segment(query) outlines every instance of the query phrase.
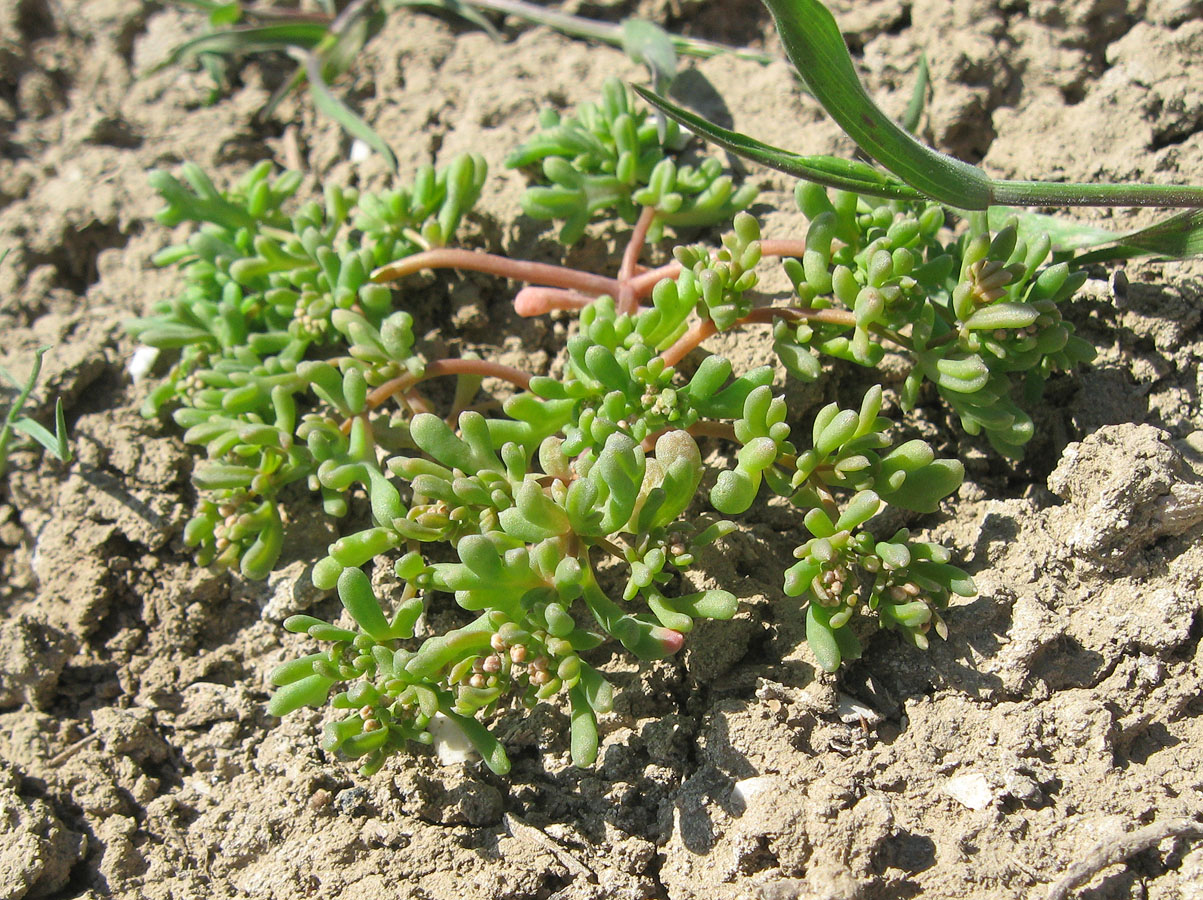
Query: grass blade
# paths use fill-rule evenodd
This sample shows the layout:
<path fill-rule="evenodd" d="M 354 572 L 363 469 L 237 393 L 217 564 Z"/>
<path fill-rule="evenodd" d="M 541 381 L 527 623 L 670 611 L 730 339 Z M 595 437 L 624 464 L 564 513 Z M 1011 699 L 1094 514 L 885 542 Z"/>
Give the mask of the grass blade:
<path fill-rule="evenodd" d="M 912 93 L 905 111 L 902 124 L 905 129 L 912 134 L 916 133 L 926 105 L 930 82 L 930 74 L 926 55 L 921 53 L 917 67 L 915 84 L 912 89 Z"/>
<path fill-rule="evenodd" d="M 369 39 L 378 31 L 383 19 L 373 22 L 371 18 L 361 15 L 336 32 L 332 31 L 328 39 L 315 49 L 315 53 L 320 56 L 323 66 L 323 74 L 328 82 L 344 74 L 356 60 Z"/>
<path fill-rule="evenodd" d="M 13 428 L 31 438 L 52 454 L 61 458 L 60 452 L 63 442 L 60 437 L 53 434 L 44 426 L 29 417 L 22 417 L 13 423 Z"/>
<path fill-rule="evenodd" d="M 1147 253 L 1174 258 L 1182 258 L 1203 254 L 1203 209 L 1186 210 L 1145 228 L 1120 236 L 1117 248 L 1135 248 Z"/>
<path fill-rule="evenodd" d="M 389 146 L 371 127 L 368 123 L 349 108 L 333 93 L 323 78 L 320 60 L 312 53 L 305 53 L 302 58 L 311 94 L 318 110 L 336 121 L 350 135 L 361 140 L 382 155 L 391 171 L 396 172 L 398 167 L 395 155 Z"/>
<path fill-rule="evenodd" d="M 1147 184 L 1111 185 L 992 180 L 981 169 L 931 149 L 886 116 L 867 94 L 856 73 L 834 17 L 819 0 L 764 0 L 774 17 L 788 55 L 808 89 L 863 152 L 910 185 L 937 201 L 961 210 L 983 210 L 992 205 L 1013 206 L 1144 206 L 1203 207 L 1203 187 Z"/>
<path fill-rule="evenodd" d="M 549 27 L 571 36 L 595 40 L 621 48 L 623 44 L 623 25 L 601 22 L 561 12 L 521 0 L 454 0 L 462 5 L 499 12 Z M 730 54 L 738 58 L 765 64 L 775 61 L 773 56 L 700 39 L 669 35 L 678 53 L 704 58 L 725 54 Z"/>
<path fill-rule="evenodd" d="M 444 11 L 456 16 L 479 28 L 495 41 L 502 42 L 502 36 L 495 27 L 474 5 L 456 0 L 392 0 L 390 8 L 405 7 L 435 9 Z"/>
<path fill-rule="evenodd" d="M 864 152 L 907 183 L 933 199 L 959 209 L 985 209 L 991 204 L 992 196 L 990 179 L 980 169 L 926 147 L 882 112 L 866 93 L 856 73 L 842 36 L 833 16 L 819 0 L 764 0 L 774 17 L 788 55 L 806 86 L 827 111 Z"/>
<path fill-rule="evenodd" d="M 731 152 L 790 175 L 834 188 L 894 199 L 923 199 L 922 192 L 893 177 L 862 162 L 827 156 L 804 156 L 767 144 L 745 135 L 720 127 L 641 86 L 632 85 L 633 89 L 645 100 L 695 133 Z"/>
<path fill-rule="evenodd" d="M 165 59 L 152 68 L 152 73 L 203 54 L 240 55 L 268 51 L 285 51 L 295 48 L 313 48 L 322 42 L 328 32 L 328 25 L 308 22 L 297 22 L 229 29 L 200 36 L 175 47 Z"/>
<path fill-rule="evenodd" d="M 1168 259 L 1182 259 L 1203 254 L 1203 209 L 1185 210 L 1145 228 L 1122 234 L 1052 216 L 1016 210 L 1005 207 L 991 207 L 988 214 L 990 228 L 997 231 L 1010 216 L 1018 218 L 1021 233 L 1047 233 L 1052 240 L 1053 251 L 1058 252 L 1094 249 L 1074 260 L 1078 264 L 1127 259 L 1148 255 Z"/>

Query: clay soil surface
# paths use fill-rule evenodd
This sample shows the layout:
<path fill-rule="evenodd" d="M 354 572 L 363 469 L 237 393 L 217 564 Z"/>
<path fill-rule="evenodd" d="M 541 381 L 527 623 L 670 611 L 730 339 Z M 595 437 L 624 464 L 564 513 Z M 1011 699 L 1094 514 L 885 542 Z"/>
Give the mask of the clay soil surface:
<path fill-rule="evenodd" d="M 277 623 L 300 608 L 335 616 L 337 605 L 305 585 L 332 532 L 316 530 L 266 585 L 195 567 L 180 537 L 195 498 L 189 476 L 196 457 L 170 421 L 145 421 L 137 412 L 149 384 L 132 384 L 126 368 L 134 347 L 121 324 L 179 288 L 177 275 L 148 261 L 174 237 L 150 218 L 158 206 L 146 173 L 193 160 L 227 185 L 262 158 L 305 169 L 305 197 L 331 182 L 381 188 L 390 182 L 380 158 L 352 155 L 349 141 L 300 96 L 265 123 L 253 116 L 289 70 L 282 60 L 254 60 L 238 70 L 232 93 L 210 106 L 204 73 L 151 67 L 203 24 L 194 10 L 144 0 L 9 0 L 0 3 L 0 252 L 0 363 L 24 373 L 36 347 L 51 346 L 34 411 L 44 418 L 62 395 L 77 458 L 67 467 L 18 451 L 0 501 L 0 898 L 338 898 L 701 900 L 812 898 L 1032 898 L 1119 836 L 1203 813 L 1203 529 L 1203 280 L 1199 262 L 1098 268 L 1067 314 L 1100 351 L 1093 365 L 1051 381 L 1027 461 L 1010 465 L 958 432 L 934 403 L 906 423 L 968 467 L 960 493 L 914 526 L 953 545 L 981 591 L 949 612 L 950 639 L 920 653 L 888 633 L 871 633 L 865 658 L 834 677 L 818 676 L 776 572 L 797 541 L 780 506 L 759 506 L 706 567 L 744 600 L 736 620 L 700 627 L 678 659 L 640 667 L 615 656 L 608 669 L 623 688 L 593 770 L 570 767 L 564 711 L 550 707 L 496 723 L 515 763 L 509 777 L 415 753 L 366 779 L 316 746 L 321 712 L 267 717 L 268 671 L 303 645 Z M 834 8 L 872 93 L 895 115 L 906 106 L 919 52 L 927 52 L 935 83 L 923 130 L 930 141 L 1003 177 L 1203 183 L 1203 5 L 1195 0 L 840 0 Z M 549 260 L 559 254 L 551 228 L 517 215 L 524 177 L 501 166 L 507 151 L 534 132 L 538 109 L 594 99 L 606 74 L 644 78 L 620 53 L 507 21 L 504 45 L 448 19 L 398 12 L 339 87 L 397 150 L 402 176 L 468 149 L 485 154 L 493 173 L 467 231 L 469 245 Z M 514 285 L 447 274 L 417 280 L 398 301 L 413 310 L 429 357 L 472 350 L 545 372 L 570 321 L 520 321 L 509 306 Z M 806 153 L 851 152 L 781 62 L 766 66 L 722 58 L 691 64 L 679 96 L 741 130 Z M 1087 898 L 1203 898 L 1203 843 L 1186 833 L 1118 851 L 1072 893 Z M 752 0 L 602 0 L 569 8 L 613 20 L 635 12 L 689 33 L 781 51 L 766 13 Z M 786 177 L 751 169 L 766 237 L 797 233 Z M 575 264 L 606 266 L 623 229 L 598 227 L 571 256 Z M 795 402 L 798 416 L 865 385 L 839 374 Z M 1079 213 L 1117 230 L 1150 221 L 1150 213 Z M 713 345 L 745 361 L 764 350 L 750 336 Z"/>

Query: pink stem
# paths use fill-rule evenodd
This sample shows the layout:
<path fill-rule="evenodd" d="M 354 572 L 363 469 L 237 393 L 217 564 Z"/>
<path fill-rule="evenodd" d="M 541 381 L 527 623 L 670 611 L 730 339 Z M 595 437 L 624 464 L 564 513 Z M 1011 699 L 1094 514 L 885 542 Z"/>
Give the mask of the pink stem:
<path fill-rule="evenodd" d="M 465 374 L 496 378 L 510 382 L 523 390 L 528 390 L 532 375 L 517 368 L 485 360 L 448 358 L 432 361 L 426 365 L 424 373 L 420 375 L 409 373 L 387 381 L 370 392 L 367 398 L 367 409 L 375 409 L 393 396 L 400 394 L 408 400 L 410 390 L 418 383 L 438 376 Z M 349 433 L 352 421 L 348 419 L 340 426 L 343 433 Z"/>
<path fill-rule="evenodd" d="M 740 327 L 747 324 L 768 323 L 778 318 L 813 321 L 847 327 L 856 327 L 855 315 L 849 311 L 830 309 L 804 309 L 789 307 L 764 307 L 750 311 L 749 315 L 733 323 L 732 328 Z M 659 354 L 667 366 L 674 366 L 705 340 L 716 333 L 717 329 L 712 320 L 706 319 L 697 322 L 672 345 Z"/>
<path fill-rule="evenodd" d="M 518 292 L 513 301 L 516 313 L 524 317 L 543 315 L 556 309 L 573 310 L 580 310 L 594 301 L 595 297 L 574 291 L 548 287 L 525 287 Z"/>
<path fill-rule="evenodd" d="M 712 320 L 704 319 L 696 322 L 675 342 L 660 354 L 666 365 L 670 367 L 675 366 L 689 353 L 705 340 L 716 333 L 717 329 Z"/>
<path fill-rule="evenodd" d="M 414 414 L 421 413 L 430 413 L 432 410 L 430 405 L 420 392 L 413 388 L 403 392 L 402 396 Z"/>
<path fill-rule="evenodd" d="M 606 294 L 617 295 L 622 287 L 618 280 L 556 265 L 516 260 L 494 254 L 456 248 L 438 248 L 414 254 L 376 269 L 371 276 L 372 281 L 381 282 L 395 280 L 425 269 L 451 268 L 478 271 L 532 284 L 539 284 L 577 290 L 597 295 Z"/>
<path fill-rule="evenodd" d="M 807 249 L 806 242 L 802 240 L 761 240 L 761 256 L 770 257 L 788 257 L 801 258 Z"/>
<path fill-rule="evenodd" d="M 636 272 L 639 257 L 646 241 L 647 234 L 656 214 L 656 208 L 644 205 L 624 251 L 618 274 L 618 280 L 621 286 L 619 290 L 617 309 L 618 314 L 634 314 L 638 307 L 638 298 L 630 284 Z"/>
<path fill-rule="evenodd" d="M 674 262 L 643 272 L 631 278 L 628 283 L 637 299 L 643 299 L 650 296 L 656 285 L 664 278 L 675 278 L 680 275 L 682 268 L 680 262 Z"/>

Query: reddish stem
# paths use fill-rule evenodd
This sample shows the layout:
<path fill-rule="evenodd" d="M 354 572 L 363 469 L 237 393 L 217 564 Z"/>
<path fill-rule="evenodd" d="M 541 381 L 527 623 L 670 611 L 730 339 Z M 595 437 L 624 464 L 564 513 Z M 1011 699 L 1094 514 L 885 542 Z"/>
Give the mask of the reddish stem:
<path fill-rule="evenodd" d="M 713 437 L 737 442 L 732 424 L 710 420 L 699 420 L 685 430 L 695 437 Z M 671 429 L 666 428 L 645 437 L 641 446 L 645 453 L 650 453 L 654 448 L 658 438 Z"/>
<path fill-rule="evenodd" d="M 632 277 L 628 283 L 636 299 L 643 299 L 650 296 L 656 285 L 664 278 L 675 278 L 679 276 L 682 270 L 681 264 L 675 261 L 657 268 L 648 270 Z"/>
<path fill-rule="evenodd" d="M 408 393 L 416 384 L 435 377 L 464 374 L 498 378 L 509 382 L 524 390 L 529 390 L 531 374 L 510 366 L 484 360 L 451 358 L 432 361 L 426 365 L 424 373 L 420 375 L 409 373 L 387 381 L 370 392 L 367 397 L 367 409 L 374 409 L 399 393 L 408 399 Z M 350 418 L 340 427 L 344 434 L 349 433 L 351 422 Z"/>
<path fill-rule="evenodd" d="M 557 309 L 580 310 L 594 301 L 596 297 L 575 291 L 549 287 L 528 286 L 520 290 L 514 297 L 514 307 L 518 315 L 525 317 L 543 315 Z"/>
<path fill-rule="evenodd" d="M 421 413 L 430 413 L 432 409 L 430 405 L 420 392 L 412 388 L 405 391 L 402 395 L 406 403 L 414 414 Z"/>
<path fill-rule="evenodd" d="M 712 320 L 706 319 L 696 322 L 675 342 L 660 354 L 666 365 L 670 367 L 675 366 L 688 354 L 705 340 L 717 333 L 717 329 Z"/>
<path fill-rule="evenodd" d="M 802 240 L 779 239 L 781 240 L 761 240 L 761 247 L 762 257 L 786 257 L 801 258 L 807 249 L 806 242 Z"/>
<path fill-rule="evenodd" d="M 490 253 L 456 248 L 438 248 L 414 254 L 376 269 L 371 276 L 372 281 L 381 282 L 395 280 L 425 269 L 450 268 L 483 272 L 524 282 L 577 290 L 596 295 L 606 294 L 617 295 L 621 288 L 620 282 L 614 279 L 557 265 L 516 260 Z"/>
<path fill-rule="evenodd" d="M 644 206 L 635 225 L 624 251 L 618 274 L 620 286 L 616 310 L 618 314 L 634 314 L 638 308 L 638 300 L 631 283 L 636 273 L 639 257 L 646 241 L 647 234 L 656 214 L 655 207 Z"/>
<path fill-rule="evenodd" d="M 804 309 L 789 307 L 764 307 L 750 311 L 749 315 L 734 322 L 732 328 L 740 327 L 748 324 L 767 323 L 779 318 L 813 321 L 855 328 L 856 320 L 853 312 L 833 309 Z M 660 354 L 666 365 L 674 366 L 705 340 L 716 333 L 717 329 L 712 320 L 706 319 L 697 322 L 672 345 Z"/>

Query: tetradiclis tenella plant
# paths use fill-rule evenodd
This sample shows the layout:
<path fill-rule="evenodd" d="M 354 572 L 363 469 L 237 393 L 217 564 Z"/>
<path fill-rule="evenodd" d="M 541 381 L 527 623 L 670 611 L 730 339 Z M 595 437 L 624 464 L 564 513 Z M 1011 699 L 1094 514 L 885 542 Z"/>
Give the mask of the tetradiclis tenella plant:
<path fill-rule="evenodd" d="M 518 260 L 455 246 L 456 229 L 481 192 L 486 164 L 473 154 L 415 172 L 410 185 L 375 194 L 327 186 L 323 202 L 294 202 L 300 178 L 262 163 L 222 192 L 195 166 L 153 175 L 165 224 L 194 223 L 189 238 L 156 258 L 181 270 L 184 288 L 130 327 L 139 341 L 172 352 L 170 368 L 147 400 L 146 415 L 168 414 L 206 454 L 193 476 L 201 499 L 184 535 L 200 561 L 264 579 L 280 559 L 300 483 L 319 496 L 326 515 L 343 518 L 360 495 L 371 519 L 337 539 L 311 570 L 317 588 L 336 591 L 346 612 L 337 623 L 297 614 L 284 627 L 308 636 L 312 651 L 275 669 L 269 711 L 280 717 L 303 706 L 334 707 L 321 744 L 375 770 L 410 742 L 429 743 L 436 716 L 456 722 L 494 772 L 508 771 L 506 752 L 487 727 L 497 709 L 552 702 L 568 713 L 572 761 L 587 767 L 598 754 L 598 716 L 611 709 L 614 688 L 598 665 L 598 645 L 613 642 L 643 661 L 677 654 L 699 619 L 729 619 L 741 601 L 735 589 L 691 590 L 686 574 L 759 498 L 776 494 L 797 514 L 797 548 L 778 568 L 820 666 L 830 672 L 859 654 L 858 611 L 923 648 L 952 596 L 973 596 L 974 584 L 941 544 L 875 526 L 888 508 L 932 513 L 963 481 L 962 465 L 921 440 L 900 438 L 877 383 L 846 408 L 831 402 L 807 420 L 792 415 L 780 386 L 787 377 L 810 383 L 836 363 L 876 370 L 888 351 L 908 369 L 894 404 L 909 410 L 923 397 L 943 399 L 969 434 L 983 433 L 1003 455 L 1018 456 L 1033 433 L 1030 410 L 1047 375 L 1093 356 L 1059 311 L 1086 277 L 1042 235 L 1025 236 L 1012 221 L 992 233 L 928 200 L 877 198 L 800 182 L 795 199 L 810 223 L 805 234 L 765 238 L 746 208 L 756 195 L 713 159 L 684 164 L 682 131 L 658 124 L 613 80 L 598 103 L 541 118 L 542 130 L 509 158 L 536 181 L 522 201 L 525 214 L 558 223 L 560 240 L 571 245 L 593 221 L 616 217 L 632 225 L 630 241 L 609 274 Z M 440 267 L 485 271 L 526 283 L 514 301 L 524 316 L 570 309 L 576 317 L 553 377 L 474 357 L 428 358 L 416 342 L 403 291 L 409 274 Z M 718 331 L 768 328 L 778 363 L 741 371 L 703 346 Z M 645 245 L 687 227 L 725 230 L 719 245 L 677 245 L 672 262 L 649 270 L 638 263 Z M 785 268 L 793 296 L 771 306 L 756 290 L 760 272 L 773 260 Z M 421 389 L 436 378 L 454 378 L 454 408 L 436 410 Z M 469 614 L 469 623 L 438 634 L 427 624 L 452 602 Z M 485 377 L 513 385 L 498 407 L 476 403 Z M 698 441 L 718 441 L 734 450 L 727 465 L 705 462 Z M 396 588 L 381 600 L 382 569 Z"/>

